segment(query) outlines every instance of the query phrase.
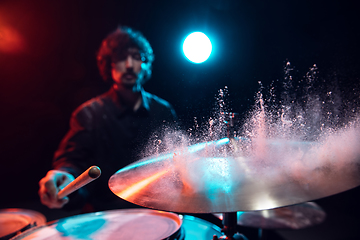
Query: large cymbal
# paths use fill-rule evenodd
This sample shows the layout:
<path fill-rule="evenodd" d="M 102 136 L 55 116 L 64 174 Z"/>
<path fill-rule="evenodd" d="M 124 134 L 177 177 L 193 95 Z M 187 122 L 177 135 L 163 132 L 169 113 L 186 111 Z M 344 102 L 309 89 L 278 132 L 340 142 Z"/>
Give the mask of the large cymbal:
<path fill-rule="evenodd" d="M 216 141 L 197 144 L 174 152 L 155 156 L 138 161 L 116 172 L 109 180 L 109 186 L 112 192 L 121 198 L 141 206 L 162 210 L 187 213 L 207 213 L 248 211 L 269 209 L 297 204 L 321 198 L 345 191 L 360 185 L 359 151 L 358 147 L 354 147 L 359 141 L 346 143 L 345 139 L 335 143 L 331 142 L 317 143 L 310 142 L 270 141 L 235 139 L 224 138 Z"/>
<path fill-rule="evenodd" d="M 319 224 L 323 222 L 326 218 L 326 214 L 322 208 L 313 202 L 308 202 L 300 204 L 267 210 L 255 211 L 241 212 L 237 212 L 237 223 L 239 226 L 250 227 L 265 229 L 295 229 L 293 230 L 301 229 Z M 223 220 L 223 214 L 219 213 L 216 213 L 215 216 L 222 220 Z"/>

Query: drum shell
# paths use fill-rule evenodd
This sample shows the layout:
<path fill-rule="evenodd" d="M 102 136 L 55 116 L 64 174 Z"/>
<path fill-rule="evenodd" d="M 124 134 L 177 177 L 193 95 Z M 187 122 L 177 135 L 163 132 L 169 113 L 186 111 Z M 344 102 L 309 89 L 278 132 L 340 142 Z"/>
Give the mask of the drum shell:
<path fill-rule="evenodd" d="M 182 224 L 181 228 L 184 229 L 185 233 L 185 240 L 206 240 L 213 239 L 213 235 L 217 235 L 219 237 L 223 235 L 223 234 L 220 227 L 202 219 L 189 215 L 184 215 L 182 218 Z"/>

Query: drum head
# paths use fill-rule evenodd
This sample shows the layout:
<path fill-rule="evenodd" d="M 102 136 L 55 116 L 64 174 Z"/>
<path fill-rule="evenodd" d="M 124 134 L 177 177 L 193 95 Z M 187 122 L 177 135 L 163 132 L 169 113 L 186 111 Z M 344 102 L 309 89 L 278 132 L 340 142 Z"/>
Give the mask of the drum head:
<path fill-rule="evenodd" d="M 7 209 L 0 209 L 0 238 L 6 239 L 6 235 L 10 237 L 15 235 L 16 233 L 31 227 L 37 226 L 41 226 L 46 224 L 46 220 L 45 216 L 38 212 L 32 210 L 13 208 Z"/>
<path fill-rule="evenodd" d="M 157 240 L 167 238 L 176 232 L 181 226 L 182 222 L 178 215 L 171 213 L 147 209 L 125 209 L 123 210 L 112 210 L 108 211 L 84 214 L 61 219 L 48 224 L 48 226 L 44 226 L 36 229 L 31 229 L 15 237 L 14 239 L 36 239 L 41 240 L 50 239 L 54 240 L 73 239 L 85 239 L 100 240 L 112 239 L 141 240 L 145 239 L 150 240 Z"/>

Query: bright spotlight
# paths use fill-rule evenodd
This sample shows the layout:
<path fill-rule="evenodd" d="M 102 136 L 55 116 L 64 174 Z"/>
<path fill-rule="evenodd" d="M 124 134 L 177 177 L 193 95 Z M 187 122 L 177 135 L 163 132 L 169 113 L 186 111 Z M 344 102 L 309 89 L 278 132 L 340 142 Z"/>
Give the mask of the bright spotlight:
<path fill-rule="evenodd" d="M 185 55 L 191 62 L 196 63 L 201 63 L 207 60 L 209 57 L 211 53 L 212 49 L 212 45 L 209 39 L 204 33 L 200 32 L 194 32 L 187 36 L 183 44 L 183 51 Z"/>

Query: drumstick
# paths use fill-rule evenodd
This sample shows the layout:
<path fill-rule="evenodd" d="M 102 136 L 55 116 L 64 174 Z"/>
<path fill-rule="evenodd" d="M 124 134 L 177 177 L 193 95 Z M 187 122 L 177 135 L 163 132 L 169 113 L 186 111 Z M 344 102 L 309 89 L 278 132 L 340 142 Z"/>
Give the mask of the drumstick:
<path fill-rule="evenodd" d="M 60 191 L 58 192 L 57 196 L 60 200 L 61 199 L 65 197 L 75 191 L 87 184 L 96 179 L 101 175 L 101 171 L 99 167 L 95 166 L 92 166 L 89 168 L 74 180 L 71 182 L 64 188 Z"/>

